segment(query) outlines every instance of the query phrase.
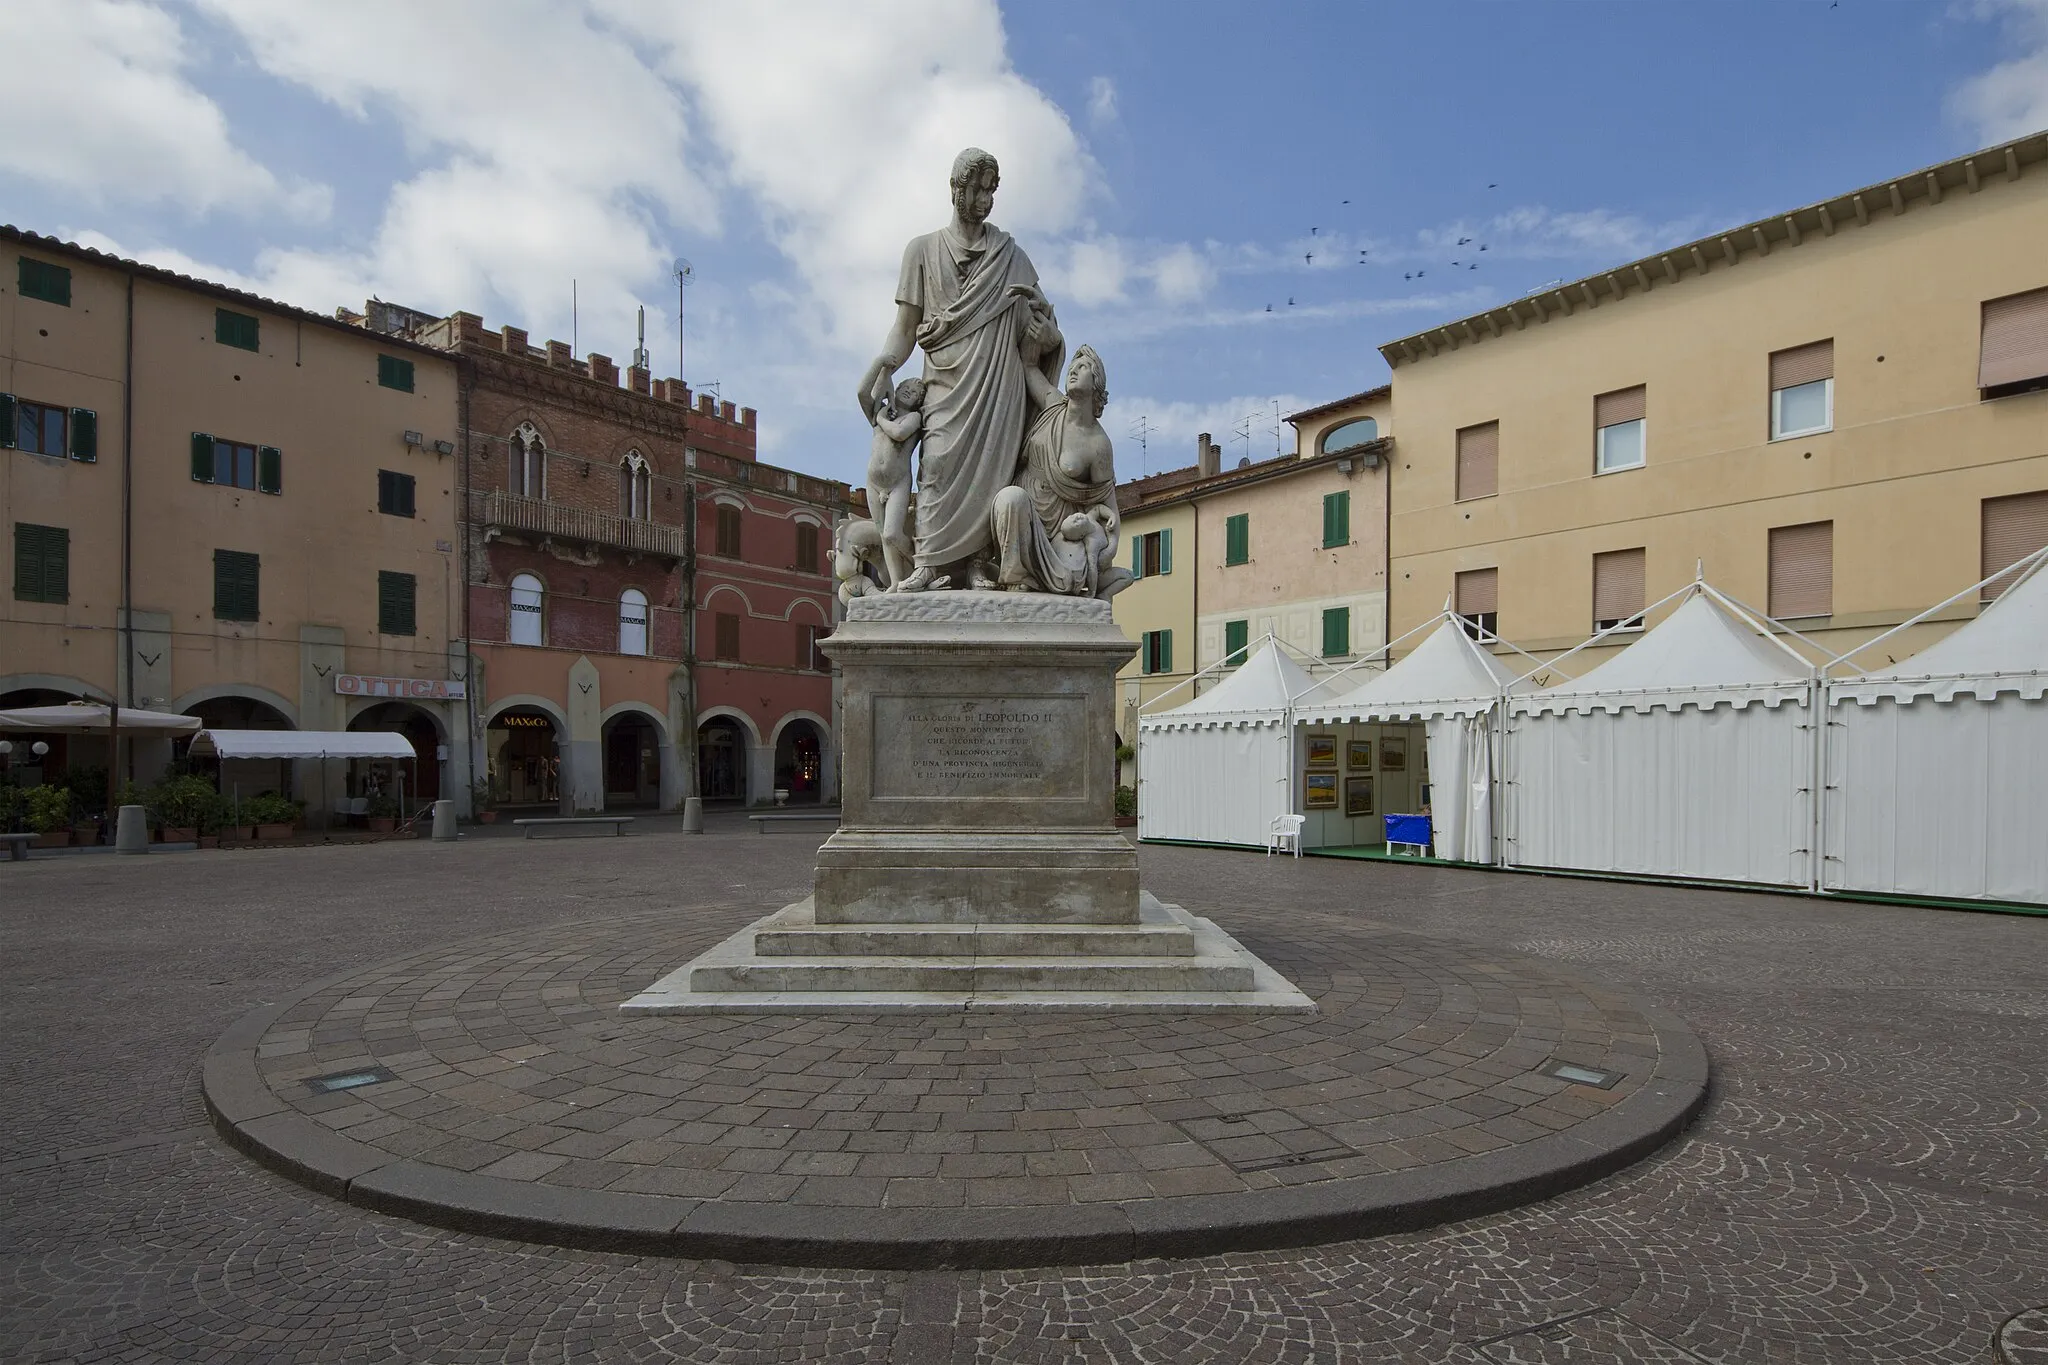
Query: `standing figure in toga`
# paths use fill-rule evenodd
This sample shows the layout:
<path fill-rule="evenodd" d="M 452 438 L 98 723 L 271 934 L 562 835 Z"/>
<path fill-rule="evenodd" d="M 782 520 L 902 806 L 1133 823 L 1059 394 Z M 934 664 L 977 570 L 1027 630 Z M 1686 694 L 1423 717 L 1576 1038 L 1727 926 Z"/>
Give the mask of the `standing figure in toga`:
<path fill-rule="evenodd" d="M 987 222 L 1000 176 L 995 158 L 985 151 L 971 147 L 956 157 L 950 179 L 954 216 L 944 228 L 915 238 L 906 246 L 896 293 L 897 319 L 859 385 L 864 412 L 887 397 L 895 370 L 907 360 L 914 344 L 925 352 L 923 434 L 917 490 L 913 571 L 895 590 L 919 592 L 946 578 L 986 586 L 991 544 L 990 516 L 995 497 L 1016 476 L 1029 398 L 1020 344 L 1028 328 L 1034 331 L 1047 377 L 1058 376 L 1065 347 L 1047 310 L 1033 311 L 1037 277 L 1030 260 L 1009 235 Z"/>

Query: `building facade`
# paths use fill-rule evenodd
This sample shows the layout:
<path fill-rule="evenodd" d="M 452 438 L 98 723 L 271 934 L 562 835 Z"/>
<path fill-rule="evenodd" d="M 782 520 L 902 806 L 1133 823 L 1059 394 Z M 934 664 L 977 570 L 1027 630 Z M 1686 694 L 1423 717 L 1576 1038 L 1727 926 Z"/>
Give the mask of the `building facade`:
<path fill-rule="evenodd" d="M 487 332 L 476 315 L 463 313 L 419 327 L 420 338 L 460 358 L 465 379 L 461 479 L 469 644 L 476 660 L 477 777 L 495 803 L 583 810 L 678 807 L 693 786 L 709 802 L 816 801 L 832 790 L 835 763 L 829 668 L 814 645 L 833 621 L 829 529 L 849 504 L 847 487 L 757 462 L 755 411 L 724 402 L 596 353 L 577 360 L 560 341 L 536 347 L 518 327 Z"/>
<path fill-rule="evenodd" d="M 468 758 L 454 517 L 458 386 L 455 361 L 430 349 L 200 280 L 9 228 L 0 229 L 0 517 L 13 547 L 13 588 L 0 632 L 0 708 L 90 698 L 198 716 L 222 728 L 401 730 L 412 742 L 417 761 L 383 778 L 406 781 L 411 798 L 458 794 Z M 275 790 L 306 800 L 310 822 L 323 824 L 349 778 L 338 766 L 306 760 L 228 763 L 221 774 L 224 789 Z M 104 740 L 75 739 L 54 746 L 45 766 L 110 766 Z M 161 741 L 134 745 L 123 765 L 140 781 L 153 779 L 171 753 Z"/>
<path fill-rule="evenodd" d="M 1384 345 L 1401 411 L 1390 526 L 1392 632 L 1406 632 L 1453 599 L 1458 609 L 1539 655 L 1572 647 L 1603 625 L 1628 622 L 1697 574 L 1839 654 L 2016 560 L 2048 538 L 2048 217 L 2048 136 L 2036 135 L 1728 231 Z M 1883 648 L 1902 659 L 1978 610 L 1975 596 Z"/>

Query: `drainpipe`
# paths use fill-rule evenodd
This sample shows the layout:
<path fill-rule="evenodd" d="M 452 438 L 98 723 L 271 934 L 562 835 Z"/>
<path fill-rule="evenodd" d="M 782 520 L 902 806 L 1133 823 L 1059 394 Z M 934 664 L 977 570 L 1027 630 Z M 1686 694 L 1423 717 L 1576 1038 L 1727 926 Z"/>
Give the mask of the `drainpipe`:
<path fill-rule="evenodd" d="M 476 661 L 471 638 L 469 587 L 471 580 L 470 544 L 473 435 L 470 420 L 474 367 L 459 351 L 454 359 L 458 378 L 459 494 L 456 523 L 459 538 L 460 600 L 457 608 L 463 648 L 464 675 L 463 722 L 468 739 L 464 778 L 466 794 L 471 794 L 479 778 L 479 758 L 483 758 L 487 774 L 488 756 L 482 732 L 477 722 Z M 479 811 L 472 795 L 470 806 L 473 819 Z"/>
<path fill-rule="evenodd" d="M 116 828 L 123 773 L 120 757 L 119 708 L 124 697 L 133 703 L 132 511 L 135 275 L 127 274 L 124 356 L 122 463 L 120 628 L 115 641 L 120 652 L 114 680 L 113 698 L 109 708 L 109 757 L 106 819 L 109 828 Z"/>
<path fill-rule="evenodd" d="M 682 758 L 684 769 L 684 791 L 683 828 L 686 833 L 703 833 L 703 811 L 699 771 L 699 736 L 697 715 L 696 586 L 696 539 L 699 510 L 696 485 L 692 478 L 685 485 L 685 543 L 682 569 L 683 589 L 682 651 L 685 670 L 684 707 L 685 732 Z"/>

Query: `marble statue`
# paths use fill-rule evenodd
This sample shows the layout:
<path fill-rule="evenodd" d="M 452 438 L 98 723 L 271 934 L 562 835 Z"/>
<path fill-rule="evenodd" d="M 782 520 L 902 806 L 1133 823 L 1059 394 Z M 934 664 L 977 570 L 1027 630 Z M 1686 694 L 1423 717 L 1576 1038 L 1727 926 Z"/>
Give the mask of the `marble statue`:
<path fill-rule="evenodd" d="M 1067 344 L 1029 258 L 1009 235 L 988 222 L 1000 176 L 996 159 L 971 147 L 956 157 L 949 180 L 954 213 L 946 227 L 913 239 L 905 249 L 896 292 L 897 319 L 859 384 L 858 402 L 874 429 L 868 484 L 869 510 L 884 563 L 883 582 L 891 592 L 994 588 L 1107 598 L 1132 579 L 1114 564 L 1120 532 L 1110 440 L 1097 421 L 1107 396 L 1103 365 L 1093 349 L 1082 347 L 1058 389 Z M 921 381 L 892 382 L 915 348 L 925 353 Z M 909 515 L 909 460 L 916 447 L 914 515 Z"/>

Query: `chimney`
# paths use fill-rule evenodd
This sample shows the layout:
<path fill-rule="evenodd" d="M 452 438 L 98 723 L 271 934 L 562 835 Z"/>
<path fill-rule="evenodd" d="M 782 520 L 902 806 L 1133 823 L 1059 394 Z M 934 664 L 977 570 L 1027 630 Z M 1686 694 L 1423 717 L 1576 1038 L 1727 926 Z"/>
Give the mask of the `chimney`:
<path fill-rule="evenodd" d="M 1198 437 L 1198 449 L 1197 468 L 1199 477 L 1208 477 L 1221 473 L 1221 449 L 1212 441 L 1209 433 L 1200 433 Z"/>

